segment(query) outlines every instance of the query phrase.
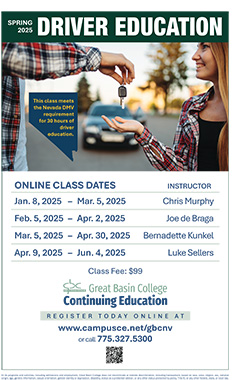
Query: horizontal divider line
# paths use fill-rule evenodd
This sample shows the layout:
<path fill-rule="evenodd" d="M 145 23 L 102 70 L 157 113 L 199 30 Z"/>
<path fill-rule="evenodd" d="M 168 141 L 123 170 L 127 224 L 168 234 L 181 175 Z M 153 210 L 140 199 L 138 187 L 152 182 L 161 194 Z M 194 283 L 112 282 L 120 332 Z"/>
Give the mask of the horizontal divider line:
<path fill-rule="evenodd" d="M 215 209 L 207 208 L 200 208 L 194 209 L 188 208 L 184 209 L 176 208 L 169 208 L 155 209 L 157 208 L 151 209 L 148 208 L 144 209 L 125 209 L 119 208 L 115 209 L 111 208 L 110 209 L 102 208 L 96 208 L 98 209 L 93 208 L 75 209 L 77 208 L 72 209 L 66 208 L 38 208 L 12 208 L 11 211 L 77 211 L 75 212 L 84 211 L 120 211 L 170 211 L 190 211 L 188 212 L 195 211 L 220 211 L 219 207 Z"/>
<path fill-rule="evenodd" d="M 168 191 L 170 190 L 162 191 L 147 191 L 149 190 L 143 191 L 118 191 L 114 190 L 108 191 L 78 191 L 70 190 L 62 191 L 58 189 L 55 189 L 55 191 L 33 191 L 29 190 L 23 191 L 11 191 L 12 194 L 32 194 L 37 193 L 41 194 L 43 193 L 52 194 L 56 194 L 56 190 L 59 194 L 73 193 L 78 194 L 119 194 L 117 193 L 126 194 L 144 193 L 165 194 L 163 193 L 170 194 L 168 193 L 176 194 L 180 194 L 178 193 L 185 194 L 203 194 L 201 193 L 208 194 L 216 194 L 221 192 L 219 191 L 204 191 L 206 190 L 198 191 L 186 191 L 182 190 Z"/>
<path fill-rule="evenodd" d="M 98 263 L 101 262 L 112 262 L 114 263 L 119 262 L 121 263 L 128 262 L 173 262 L 211 262 L 213 263 L 220 262 L 220 260 L 123 260 L 125 261 L 117 260 L 104 260 L 100 259 L 102 260 L 11 260 L 11 262 L 89 262 L 93 263 L 94 262 Z"/>
<path fill-rule="evenodd" d="M 120 225 L 116 226 L 108 226 L 110 225 L 103 226 L 102 223 L 99 225 L 93 226 L 95 225 L 90 224 L 86 226 L 85 225 L 77 226 L 68 225 L 68 226 L 59 225 L 55 226 L 51 225 L 52 226 L 47 225 L 47 226 L 40 225 L 34 226 L 9 226 L 12 228 L 36 228 L 34 229 L 41 228 L 60 228 L 58 229 L 65 228 L 80 228 L 78 229 L 85 228 L 91 228 L 89 229 L 96 228 L 143 228 L 220 228 L 220 226 L 204 226 L 206 225 L 200 226 L 176 226 L 170 225 L 172 226 L 124 226 Z"/>
<path fill-rule="evenodd" d="M 185 242 L 178 243 L 180 242 L 174 243 L 169 242 L 163 243 L 148 243 L 150 242 L 142 243 L 111 243 L 113 242 L 105 243 L 80 243 L 82 242 L 75 243 L 71 243 L 67 242 L 67 243 L 60 242 L 48 243 L 50 242 L 40 243 L 36 241 L 35 242 L 29 243 L 11 243 L 11 245 L 69 245 L 67 246 L 76 245 L 82 246 L 83 244 L 84 246 L 89 245 L 89 246 L 94 245 L 199 245 L 197 246 L 204 245 L 220 245 L 220 243 L 198 243 L 200 242 L 194 243 L 183 243 Z M 37 239 L 35 240 L 39 240 L 41 239 Z"/>

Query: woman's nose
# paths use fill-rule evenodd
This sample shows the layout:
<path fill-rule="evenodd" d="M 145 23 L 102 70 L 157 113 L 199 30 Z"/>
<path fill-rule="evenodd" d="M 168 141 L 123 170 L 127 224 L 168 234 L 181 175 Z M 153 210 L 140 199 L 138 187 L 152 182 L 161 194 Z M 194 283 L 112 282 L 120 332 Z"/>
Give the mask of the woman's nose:
<path fill-rule="evenodd" d="M 200 58 L 199 49 L 194 53 L 193 57 L 192 55 L 192 60 L 198 60 Z"/>

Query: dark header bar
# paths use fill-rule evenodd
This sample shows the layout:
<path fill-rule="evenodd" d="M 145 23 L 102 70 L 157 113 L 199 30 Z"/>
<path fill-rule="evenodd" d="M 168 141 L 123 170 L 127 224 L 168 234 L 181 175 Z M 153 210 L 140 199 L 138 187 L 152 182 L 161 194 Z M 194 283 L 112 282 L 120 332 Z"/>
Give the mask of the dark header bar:
<path fill-rule="evenodd" d="M 103 42 L 188 42 L 197 41 L 220 42 L 228 42 L 228 12 L 2 12 L 2 42 L 82 42 L 86 41 Z"/>

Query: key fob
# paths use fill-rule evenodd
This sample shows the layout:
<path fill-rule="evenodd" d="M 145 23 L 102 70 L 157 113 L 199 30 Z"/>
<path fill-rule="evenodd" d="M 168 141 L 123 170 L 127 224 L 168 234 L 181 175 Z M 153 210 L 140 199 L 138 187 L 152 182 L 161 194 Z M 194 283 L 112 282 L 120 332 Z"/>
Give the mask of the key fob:
<path fill-rule="evenodd" d="M 123 85 L 121 85 L 118 89 L 118 95 L 120 99 L 120 104 L 122 107 L 123 110 L 124 108 L 124 99 L 127 95 L 127 90 L 125 86 Z"/>
<path fill-rule="evenodd" d="M 118 89 L 118 96 L 121 98 L 125 98 L 127 95 L 127 90 L 125 86 L 121 85 Z"/>

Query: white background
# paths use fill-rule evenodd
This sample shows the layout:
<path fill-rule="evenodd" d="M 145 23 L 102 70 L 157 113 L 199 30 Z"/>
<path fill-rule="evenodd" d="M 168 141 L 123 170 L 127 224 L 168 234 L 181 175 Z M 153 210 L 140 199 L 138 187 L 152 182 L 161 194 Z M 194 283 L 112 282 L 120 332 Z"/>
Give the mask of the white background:
<path fill-rule="evenodd" d="M 239 374 L 239 352 L 238 348 L 239 336 L 238 306 L 239 274 L 239 246 L 238 241 L 239 229 L 239 225 L 238 221 L 239 217 L 239 166 L 238 162 L 239 142 L 239 114 L 238 116 L 239 102 L 238 95 L 239 89 L 237 84 L 239 81 L 238 77 L 239 69 L 239 47 L 238 49 L 239 22 L 238 3 L 232 0 L 227 2 L 211 1 L 213 2 L 205 1 L 195 4 L 191 1 L 185 1 L 181 3 L 175 1 L 165 3 L 157 1 L 152 1 L 145 3 L 139 3 L 124 1 L 118 3 L 110 1 L 98 2 L 91 2 L 91 9 L 93 6 L 95 10 L 116 11 L 120 10 L 133 11 L 137 10 L 142 11 L 146 10 L 161 11 L 177 10 L 186 11 L 190 10 L 195 11 L 205 10 L 212 11 L 230 11 L 230 21 L 229 25 L 230 31 L 230 135 L 230 195 L 229 199 L 230 211 L 229 229 L 230 239 L 230 371 L 231 379 L 235 380 Z M 17 11 L 27 10 L 28 11 L 32 10 L 36 11 L 41 10 L 45 11 L 66 10 L 66 3 L 61 4 L 55 2 L 41 1 L 41 4 L 28 1 L 21 1 L 21 3 L 12 2 L 11 6 L 6 2 L 1 4 L 1 10 L 8 11 L 13 9 Z M 82 10 L 86 11 L 90 9 L 89 4 L 83 4 L 76 1 L 71 4 L 67 4 L 67 10 Z M 3 222 L 7 216 L 4 215 L 2 220 Z"/>
<path fill-rule="evenodd" d="M 129 307 L 123 306 L 112 309 L 108 307 L 68 307 L 63 304 L 63 284 L 70 279 L 75 283 L 81 281 L 83 288 L 88 288 L 89 284 L 103 285 L 116 283 L 127 284 L 152 283 L 158 285 L 168 285 L 168 306 L 160 308 L 161 311 L 190 311 L 191 317 L 190 321 L 161 322 L 144 320 L 133 324 L 151 323 L 173 325 L 173 331 L 169 333 L 153 333 L 153 343 L 124 343 L 124 363 L 118 368 L 129 369 L 224 369 L 228 368 L 228 227 L 227 219 L 228 189 L 227 183 L 228 173 L 220 172 L 212 176 L 212 173 L 160 173 L 135 173 L 134 178 L 131 173 L 117 172 L 65 173 L 64 178 L 60 178 L 58 173 L 30 172 L 19 173 L 3 173 L 4 187 L 3 195 L 5 200 L 3 211 L 8 215 L 4 227 L 4 235 L 12 238 L 3 240 L 4 272 L 3 278 L 4 290 L 4 369 L 99 369 L 110 368 L 105 362 L 105 343 L 79 344 L 77 338 L 85 335 L 74 332 L 59 333 L 57 325 L 78 325 L 78 322 L 40 321 L 40 311 L 100 311 L 156 311 L 159 307 Z M 63 262 L 50 258 L 41 262 L 32 262 L 33 257 L 19 259 L 13 256 L 13 248 L 24 248 L 24 246 L 11 246 L 12 242 L 25 243 L 22 239 L 14 239 L 14 233 L 19 222 L 14 223 L 14 216 L 18 213 L 22 215 L 29 215 L 28 211 L 10 211 L 16 198 L 28 198 L 29 194 L 16 191 L 14 187 L 15 181 L 45 181 L 52 183 L 56 180 L 69 181 L 115 181 L 117 187 L 106 196 L 129 196 L 129 191 L 135 191 L 135 201 L 119 207 L 119 213 L 132 214 L 132 225 L 137 226 L 139 216 L 133 211 L 120 211 L 134 208 L 138 205 L 143 208 L 164 208 L 160 194 L 159 201 L 154 203 L 150 200 L 155 194 L 149 195 L 143 192 L 152 191 L 166 192 L 163 196 L 205 198 L 214 199 L 213 207 L 203 206 L 206 215 L 215 215 L 215 228 L 199 224 L 199 228 L 185 228 L 179 231 L 207 232 L 214 231 L 215 240 L 191 241 L 192 245 L 182 245 L 185 241 L 174 241 L 180 244 L 172 247 L 174 249 L 202 248 L 207 250 L 212 249 L 211 243 L 217 243 L 215 257 L 194 257 L 184 263 L 181 258 L 173 258 L 179 261 L 170 262 L 166 250 L 171 244 L 158 246 L 158 263 L 142 263 L 120 262 L 104 262 L 104 258 L 99 262 Z M 88 267 L 103 269 L 114 267 L 128 270 L 129 267 L 143 267 L 143 275 L 88 275 Z M 178 182 L 189 183 L 211 183 L 211 193 L 193 189 L 192 193 L 180 191 L 169 193 L 166 184 Z M 130 243 L 148 243 L 140 259 L 152 259 L 151 241 L 138 240 L 131 237 Z M 141 218 L 141 222 L 147 226 L 143 230 L 151 231 L 154 220 Z M 85 196 L 87 198 L 93 197 L 91 191 L 87 195 L 83 189 L 83 194 L 71 192 L 70 198 Z M 49 194 L 44 190 L 40 194 L 33 190 L 32 197 L 53 196 L 50 189 Z M 18 228 L 21 232 L 43 231 L 36 223 L 34 229 Z M 125 249 L 133 251 L 136 261 L 138 257 L 138 245 L 132 247 L 127 245 Z M 156 217 L 160 221 L 158 225 L 164 225 L 165 215 L 160 211 Z M 112 226 L 112 230 L 131 230 L 123 225 Z M 197 207 L 183 205 L 182 210 L 188 209 L 190 214 Z M 67 195 L 63 190 L 53 194 L 57 197 Z M 166 231 L 177 232 L 179 228 L 173 228 L 171 224 Z M 37 242 L 33 238 L 31 242 L 36 244 L 30 248 L 38 248 Z M 110 231 L 105 227 L 100 226 L 96 230 Z M 47 206 L 55 213 L 58 207 Z M 35 214 L 39 214 L 36 206 L 32 205 Z M 140 293 L 134 293 L 132 297 L 142 297 Z M 185 213 L 179 208 L 178 216 Z M 113 297 L 123 294 L 106 294 Z M 121 248 L 126 241 L 120 240 Z M 53 230 L 52 224 L 45 228 Z M 82 204 L 79 213 L 84 213 Z M 103 197 L 103 193 L 99 191 L 97 195 Z M 68 242 L 64 237 L 60 243 Z M 24 222 L 25 227 L 33 224 Z M 64 230 L 61 225 L 56 230 Z M 92 248 L 102 248 L 100 244 Z M 100 292 L 91 296 L 101 296 Z M 87 336 L 97 336 L 95 332 Z M 165 230 L 156 228 L 156 232 Z M 210 243 L 201 247 L 201 243 Z"/>

